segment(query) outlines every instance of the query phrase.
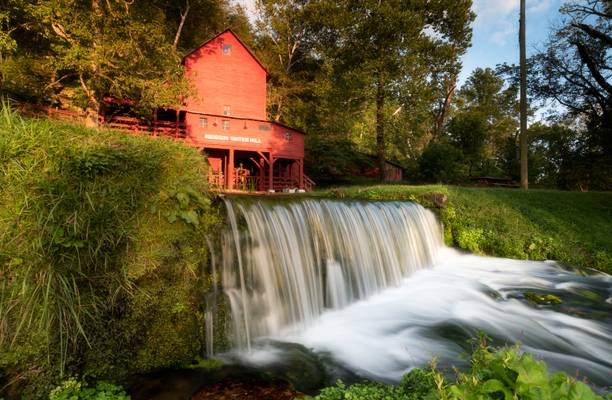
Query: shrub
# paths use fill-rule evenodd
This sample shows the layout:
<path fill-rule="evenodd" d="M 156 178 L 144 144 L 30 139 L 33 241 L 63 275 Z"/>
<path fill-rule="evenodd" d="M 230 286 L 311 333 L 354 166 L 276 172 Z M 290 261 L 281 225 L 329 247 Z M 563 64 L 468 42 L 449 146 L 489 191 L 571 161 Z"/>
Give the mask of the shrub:
<path fill-rule="evenodd" d="M 434 182 L 451 183 L 459 181 L 463 178 L 462 155 L 461 151 L 451 144 L 445 141 L 431 142 L 422 154 L 419 160 L 419 166 L 421 177 L 424 181 Z"/>
<path fill-rule="evenodd" d="M 49 400 L 130 400 L 130 398 L 121 387 L 105 382 L 98 382 L 95 387 L 89 387 L 85 384 L 80 382 L 73 378 L 65 381 L 59 386 L 52 390 L 49 396 Z"/>

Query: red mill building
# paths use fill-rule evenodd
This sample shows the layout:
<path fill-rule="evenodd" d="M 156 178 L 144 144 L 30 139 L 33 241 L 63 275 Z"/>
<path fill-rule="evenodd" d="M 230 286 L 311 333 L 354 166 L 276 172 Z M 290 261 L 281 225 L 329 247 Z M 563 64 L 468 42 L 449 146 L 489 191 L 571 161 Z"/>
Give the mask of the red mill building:
<path fill-rule="evenodd" d="M 304 133 L 284 125 L 266 120 L 266 86 L 268 72 L 252 53 L 231 30 L 226 30 L 185 56 L 183 62 L 187 76 L 195 86 L 197 94 L 186 101 L 178 116 L 179 123 L 183 123 L 186 130 L 185 140 L 206 152 L 211 168 L 210 177 L 212 185 L 230 190 L 262 190 L 291 188 L 310 189 L 313 183 L 304 174 Z"/>
<path fill-rule="evenodd" d="M 212 188 L 228 190 L 250 190 L 259 191 L 291 189 L 301 189 L 310 190 L 314 184 L 304 173 L 304 133 L 279 123 L 266 121 L 266 86 L 268 72 L 252 53 L 231 30 L 225 30 L 185 56 L 183 60 L 186 75 L 196 89 L 196 95 L 185 100 L 181 109 L 156 109 L 151 125 L 143 125 L 139 119 L 119 116 L 130 108 L 130 101 L 122 102 L 109 98 L 100 117 L 102 124 L 112 127 L 137 131 L 152 131 L 154 136 L 167 136 L 181 139 L 205 152 L 211 167 L 209 177 Z"/>

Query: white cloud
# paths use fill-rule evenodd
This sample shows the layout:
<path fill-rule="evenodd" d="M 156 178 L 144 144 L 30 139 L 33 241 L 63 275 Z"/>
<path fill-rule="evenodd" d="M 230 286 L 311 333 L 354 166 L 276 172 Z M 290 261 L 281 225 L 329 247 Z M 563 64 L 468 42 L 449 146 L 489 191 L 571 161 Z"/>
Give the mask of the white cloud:
<path fill-rule="evenodd" d="M 473 9 L 477 16 L 474 28 L 477 33 L 481 33 L 490 42 L 497 45 L 502 45 L 506 44 L 508 40 L 516 36 L 518 29 L 518 15 L 520 0 L 474 0 Z M 552 0 L 527 0 L 526 8 L 527 18 L 537 18 L 539 14 L 547 12 L 550 8 L 552 4 Z"/>

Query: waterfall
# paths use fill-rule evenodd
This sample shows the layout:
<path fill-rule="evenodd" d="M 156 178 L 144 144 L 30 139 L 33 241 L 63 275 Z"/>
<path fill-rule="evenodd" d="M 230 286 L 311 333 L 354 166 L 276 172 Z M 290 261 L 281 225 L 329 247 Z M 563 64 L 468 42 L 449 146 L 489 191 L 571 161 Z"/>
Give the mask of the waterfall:
<path fill-rule="evenodd" d="M 221 276 L 220 288 L 215 287 L 206 311 L 207 355 L 212 355 L 212 328 L 215 304 L 223 306 L 220 316 L 228 315 L 233 335 L 234 352 L 225 353 L 228 359 L 258 365 L 280 361 L 297 347 L 324 354 L 333 364 L 370 379 L 397 382 L 412 368 L 425 366 L 435 357 L 441 365 L 467 367 L 462 361 L 467 341 L 479 332 L 489 335 L 496 345 L 514 344 L 546 361 L 552 371 L 562 370 L 573 376 L 606 386 L 612 373 L 612 277 L 606 274 L 581 276 L 562 268 L 553 261 L 539 262 L 467 255 L 443 246 L 440 226 L 432 212 L 411 202 L 370 202 L 297 199 L 289 201 L 241 199 L 225 200 L 228 224 L 219 234 L 219 240 L 210 241 L 212 274 Z M 527 296 L 528 292 L 553 294 L 562 300 L 558 305 L 535 305 Z M 224 295 L 225 301 L 219 302 L 215 293 Z"/>
<path fill-rule="evenodd" d="M 441 228 L 433 213 L 417 204 L 406 202 L 369 202 L 318 200 L 298 200 L 281 203 L 262 200 L 254 201 L 237 201 L 225 200 L 229 225 L 226 231 L 221 233 L 221 267 L 223 286 L 231 311 L 235 345 L 248 351 L 254 338 L 290 331 L 301 331 L 308 327 L 326 310 L 339 309 L 380 292 L 386 288 L 399 285 L 404 277 L 433 263 L 438 249 L 442 246 Z"/>

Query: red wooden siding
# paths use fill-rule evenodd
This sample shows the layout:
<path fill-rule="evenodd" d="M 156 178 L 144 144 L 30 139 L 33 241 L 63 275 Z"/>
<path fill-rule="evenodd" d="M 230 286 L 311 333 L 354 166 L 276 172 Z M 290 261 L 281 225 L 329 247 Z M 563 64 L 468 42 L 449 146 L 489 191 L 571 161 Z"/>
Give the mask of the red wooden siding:
<path fill-rule="evenodd" d="M 196 94 L 186 101 L 179 118 L 186 128 L 186 141 L 208 153 L 211 167 L 211 184 L 218 188 L 245 190 L 278 190 L 295 187 L 310 189 L 314 183 L 303 174 L 304 144 L 304 134 L 294 129 L 266 120 L 266 83 L 268 74 L 264 67 L 234 33 L 228 29 L 186 56 L 183 61 L 187 76 L 195 86 Z M 224 49 L 228 46 L 232 47 L 228 55 Z"/>
<path fill-rule="evenodd" d="M 187 112 L 186 121 L 189 141 L 198 147 L 231 148 L 238 150 L 269 152 L 274 156 L 295 159 L 300 159 L 304 157 L 304 135 L 296 130 L 271 122 L 251 119 L 244 119 Z M 207 127 L 200 127 L 200 118 L 207 118 Z M 230 130 L 223 130 L 223 120 L 229 121 Z"/>
<path fill-rule="evenodd" d="M 232 32 L 228 30 L 219 35 L 185 57 L 184 64 L 187 76 L 194 84 L 197 91 L 196 96 L 186 100 L 186 110 L 219 115 L 223 115 L 225 106 L 230 106 L 230 116 L 266 120 L 266 86 L 267 72 L 248 50 Z M 231 54 L 225 55 L 223 49 L 224 45 L 231 45 Z"/>

